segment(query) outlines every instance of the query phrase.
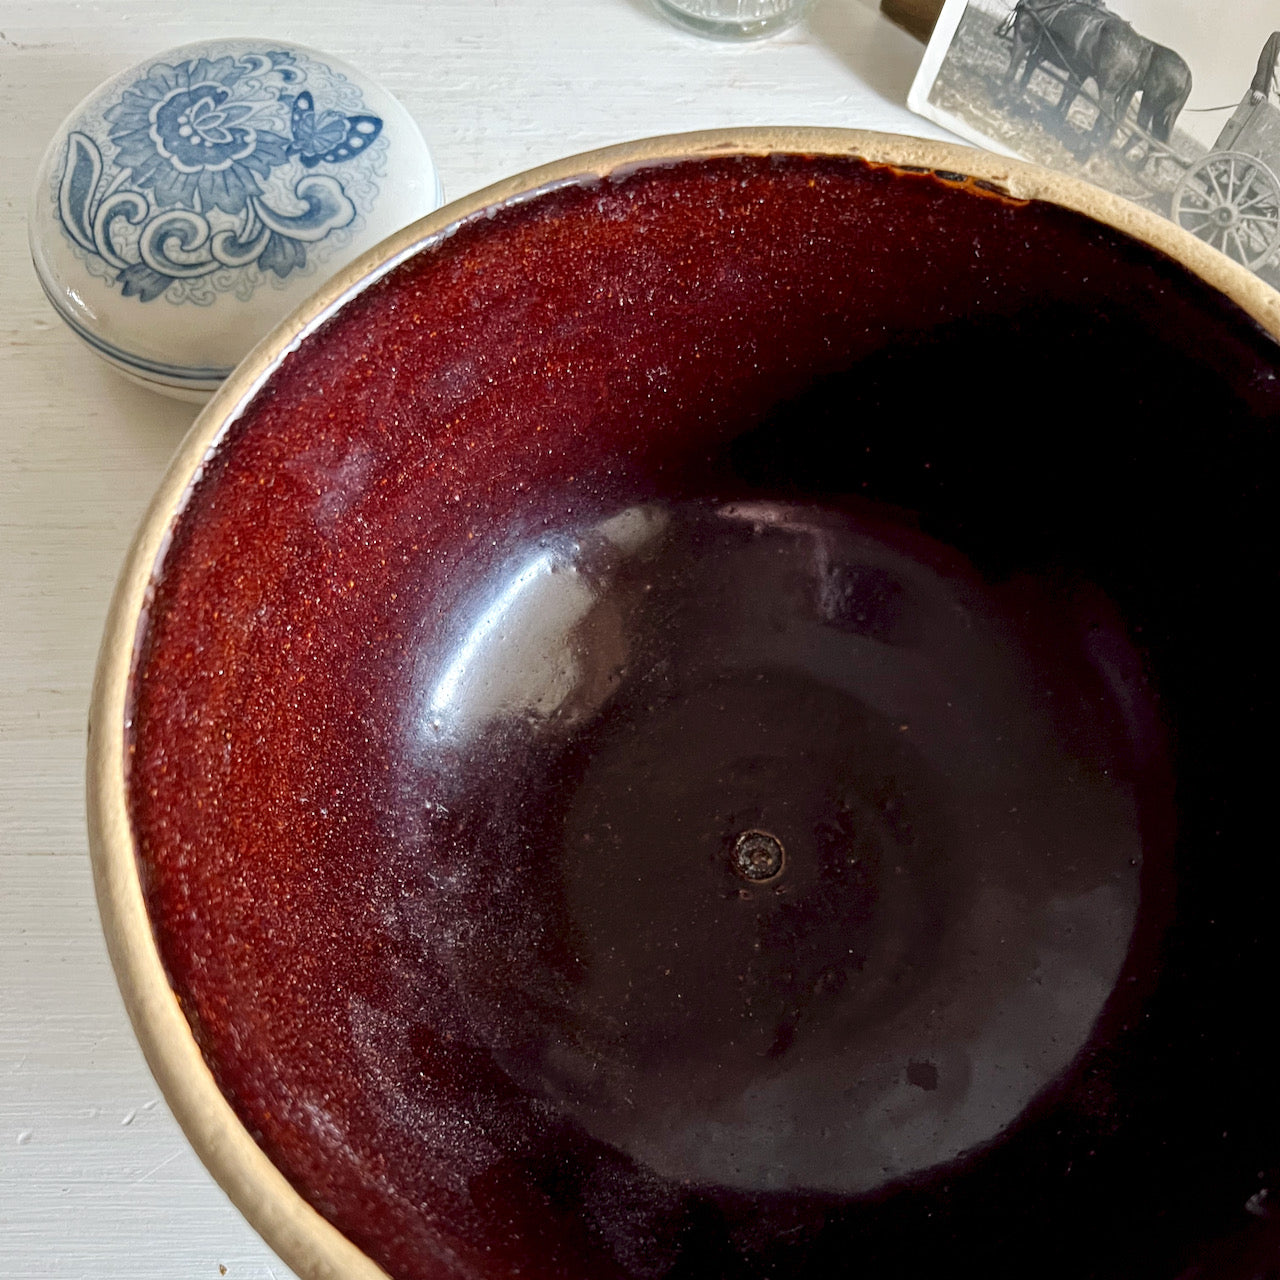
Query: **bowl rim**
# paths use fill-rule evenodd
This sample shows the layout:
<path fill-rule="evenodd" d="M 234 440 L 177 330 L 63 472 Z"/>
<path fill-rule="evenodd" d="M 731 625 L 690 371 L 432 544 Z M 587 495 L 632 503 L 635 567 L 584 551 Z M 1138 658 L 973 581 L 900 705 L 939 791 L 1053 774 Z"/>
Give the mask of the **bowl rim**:
<path fill-rule="evenodd" d="M 900 171 L 926 173 L 997 196 L 1047 202 L 1083 215 L 1167 255 L 1236 304 L 1273 338 L 1280 342 L 1280 294 L 1241 266 L 1163 217 L 1081 180 L 966 146 L 895 134 L 836 128 L 758 127 L 700 131 L 638 140 L 559 159 L 497 182 L 443 206 L 373 247 L 337 274 L 250 352 L 199 414 L 168 467 L 127 553 L 106 618 L 91 698 L 86 783 L 90 856 L 99 911 L 109 954 L 134 1032 L 164 1097 L 197 1154 L 238 1209 L 275 1252 L 305 1280 L 388 1280 L 387 1273 L 308 1203 L 257 1145 L 218 1088 L 166 975 L 146 911 L 125 789 L 125 728 L 131 669 L 149 604 L 150 584 L 162 565 L 172 526 L 222 437 L 288 354 L 352 298 L 415 254 L 443 240 L 478 215 L 533 199 L 551 190 L 683 160 L 776 154 L 856 158 Z"/>

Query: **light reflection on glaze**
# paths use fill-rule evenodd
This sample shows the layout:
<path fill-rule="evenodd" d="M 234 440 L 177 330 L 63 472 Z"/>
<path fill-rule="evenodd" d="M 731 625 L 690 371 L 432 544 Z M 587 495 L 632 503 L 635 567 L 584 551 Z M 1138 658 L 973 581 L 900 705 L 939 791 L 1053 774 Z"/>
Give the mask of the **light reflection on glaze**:
<path fill-rule="evenodd" d="M 521 1088 L 664 1178 L 753 1190 L 797 1189 L 857 1195 L 950 1161 L 998 1137 L 1076 1058 L 1117 981 L 1137 918 L 1142 836 L 1130 784 L 1115 766 L 1135 736 L 1151 736 L 1128 643 L 1098 600 L 1112 662 L 1102 673 L 1055 599 L 1025 581 L 992 590 L 959 555 L 872 507 L 847 512 L 755 502 L 631 508 L 586 528 L 559 530 L 497 572 L 429 690 L 430 730 L 416 746 L 444 818 L 428 824 L 421 842 L 438 850 L 430 895 L 405 905 L 407 929 L 455 986 L 470 1029 Z M 789 850 L 781 884 L 743 887 L 723 853 L 743 828 L 774 831 Z M 1062 645 L 1049 671 L 1032 656 L 1037 629 Z M 560 814 L 552 829 L 528 827 L 531 812 Z M 857 872 L 833 870 L 846 844 Z"/>
<path fill-rule="evenodd" d="M 452 649 L 427 699 L 423 718 L 427 736 L 468 742 L 499 718 L 512 717 L 539 725 L 553 720 L 560 729 L 569 728 L 597 710 L 619 679 L 628 657 L 614 601 L 607 599 L 610 566 L 622 558 L 639 555 L 661 538 L 667 517 L 658 507 L 631 506 L 575 538 L 561 537 L 499 576 L 460 642 Z M 595 610 L 591 635 L 575 639 Z"/>

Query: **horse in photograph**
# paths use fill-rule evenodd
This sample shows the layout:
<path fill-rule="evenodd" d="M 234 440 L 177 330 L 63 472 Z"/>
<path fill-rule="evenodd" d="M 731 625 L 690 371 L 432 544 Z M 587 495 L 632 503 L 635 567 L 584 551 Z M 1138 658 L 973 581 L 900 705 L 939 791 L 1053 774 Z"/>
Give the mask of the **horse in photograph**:
<path fill-rule="evenodd" d="M 1069 76 L 1058 107 L 1063 118 L 1088 78 L 1097 83 L 1098 117 L 1090 133 L 1082 140 L 1078 153 L 1082 158 L 1110 142 L 1147 75 L 1153 46 L 1125 21 L 1099 5 L 1081 0 L 1020 0 L 1014 11 L 1012 28 L 1013 48 L 1003 87 L 1007 93 L 1015 82 L 1023 93 L 1033 73 L 1044 62 L 1061 68 Z"/>
<path fill-rule="evenodd" d="M 1183 58 L 1170 48 L 1152 42 L 1148 66 L 1140 86 L 1141 97 L 1137 119 L 1138 126 L 1153 136 L 1158 142 L 1168 144 L 1171 139 L 1173 125 L 1188 100 L 1192 87 L 1192 75 L 1189 67 Z"/>
<path fill-rule="evenodd" d="M 1150 160 L 1171 154 L 1164 148 L 1171 142 L 1173 127 L 1191 92 L 1192 78 L 1190 68 L 1181 56 L 1167 47 L 1150 41 L 1150 55 L 1146 70 L 1138 87 L 1139 102 L 1136 113 L 1136 129 L 1123 138 L 1120 144 L 1125 162 L 1140 172 Z M 1073 86 L 1064 91 L 1064 102 L 1070 92 L 1072 100 L 1081 90 L 1082 86 Z M 1059 110 L 1064 116 L 1066 108 L 1060 106 Z"/>
<path fill-rule="evenodd" d="M 1138 105 L 1136 115 L 1137 133 L 1121 139 L 1126 160 L 1136 167 L 1142 167 L 1152 156 L 1151 139 L 1160 144 L 1168 144 L 1171 140 L 1173 125 L 1188 100 L 1192 87 L 1192 74 L 1186 61 L 1172 49 L 1148 40 L 1149 56 L 1137 87 Z M 1073 80 L 1064 90 L 1058 110 L 1064 120 L 1073 100 L 1083 90 L 1083 85 Z M 1136 155 L 1130 154 L 1135 144 L 1141 144 Z M 1123 125 L 1123 118 L 1117 118 L 1116 125 Z"/>

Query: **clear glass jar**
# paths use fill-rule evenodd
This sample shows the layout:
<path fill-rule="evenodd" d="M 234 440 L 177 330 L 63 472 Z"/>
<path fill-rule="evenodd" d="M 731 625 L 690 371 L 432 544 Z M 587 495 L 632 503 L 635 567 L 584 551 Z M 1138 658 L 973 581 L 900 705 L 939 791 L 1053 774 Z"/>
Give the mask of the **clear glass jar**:
<path fill-rule="evenodd" d="M 678 25 L 710 38 L 729 40 L 748 40 L 768 36 L 800 20 L 812 7 L 816 0 L 654 0 L 659 10 Z"/>

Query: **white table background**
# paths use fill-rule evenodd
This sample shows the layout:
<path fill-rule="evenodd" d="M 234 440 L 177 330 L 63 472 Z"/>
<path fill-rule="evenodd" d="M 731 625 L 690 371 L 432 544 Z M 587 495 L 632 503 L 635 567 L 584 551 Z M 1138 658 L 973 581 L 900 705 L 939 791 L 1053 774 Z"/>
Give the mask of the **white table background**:
<path fill-rule="evenodd" d="M 250 1229 L 206 1173 L 167 1110 L 134 1042 L 101 939 L 88 865 L 82 796 L 86 709 L 100 629 L 116 572 L 152 489 L 197 410 L 134 387 L 107 369 L 60 324 L 39 291 L 27 254 L 25 208 L 38 158 L 61 120 L 103 79 L 167 47 L 206 37 L 262 34 L 311 45 L 353 63 L 386 85 L 416 117 L 431 145 L 450 199 L 544 161 L 620 140 L 737 123 L 834 125 L 947 136 L 905 110 L 905 97 L 923 47 L 882 17 L 872 0 L 821 0 L 807 25 L 755 45 L 720 45 L 675 30 L 637 0 L 0 0 L 0 1276 L 151 1280 L 283 1280 L 291 1274 Z"/>

